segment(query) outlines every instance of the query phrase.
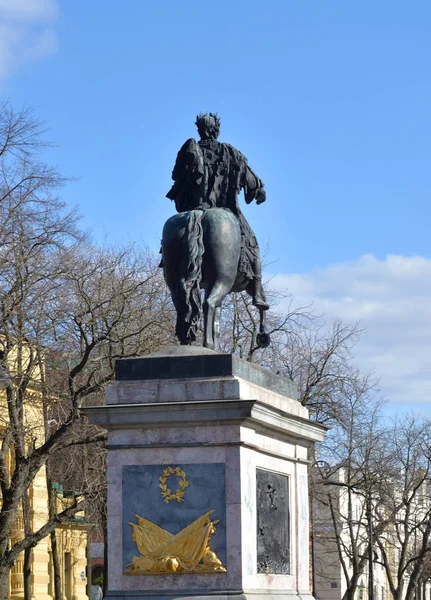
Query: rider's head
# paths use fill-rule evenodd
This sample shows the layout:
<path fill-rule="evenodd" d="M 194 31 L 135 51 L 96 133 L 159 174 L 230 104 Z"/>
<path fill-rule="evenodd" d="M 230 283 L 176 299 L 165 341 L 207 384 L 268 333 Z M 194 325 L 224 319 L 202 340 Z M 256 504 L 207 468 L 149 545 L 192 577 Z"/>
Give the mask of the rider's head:
<path fill-rule="evenodd" d="M 195 124 L 196 124 L 201 140 L 215 140 L 218 138 L 220 131 L 220 119 L 216 113 L 200 113 L 197 117 Z"/>

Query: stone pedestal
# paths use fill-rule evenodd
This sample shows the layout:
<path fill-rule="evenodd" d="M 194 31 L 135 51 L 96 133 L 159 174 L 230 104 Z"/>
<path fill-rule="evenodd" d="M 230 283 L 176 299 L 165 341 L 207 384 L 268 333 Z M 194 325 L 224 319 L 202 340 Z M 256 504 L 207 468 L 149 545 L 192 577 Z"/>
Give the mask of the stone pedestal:
<path fill-rule="evenodd" d="M 106 406 L 86 408 L 90 421 L 108 429 L 108 543 L 109 555 L 108 598 L 114 600 L 127 598 L 139 600 L 166 599 L 278 599 L 290 597 L 309 598 L 309 531 L 307 471 L 309 446 L 323 439 L 325 428 L 308 420 L 308 411 L 297 402 L 295 385 L 263 369 L 234 357 L 197 347 L 176 347 L 143 358 L 118 361 L 116 383 L 108 389 Z M 172 536 L 183 531 L 203 515 L 203 530 L 209 518 L 215 525 L 215 532 L 211 535 L 202 560 L 188 572 L 183 568 L 193 562 L 190 557 L 199 547 L 200 530 L 183 542 L 190 529 L 173 540 Z M 139 540 L 151 549 L 151 561 L 138 551 Z"/>

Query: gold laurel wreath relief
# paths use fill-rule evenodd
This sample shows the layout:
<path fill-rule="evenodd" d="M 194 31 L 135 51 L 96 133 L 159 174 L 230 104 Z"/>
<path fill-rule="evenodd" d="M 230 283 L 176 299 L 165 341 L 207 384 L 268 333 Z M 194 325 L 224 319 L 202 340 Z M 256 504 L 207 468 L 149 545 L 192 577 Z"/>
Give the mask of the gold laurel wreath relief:
<path fill-rule="evenodd" d="M 163 470 L 162 474 L 159 478 L 159 486 L 161 490 L 161 494 L 166 504 L 170 502 L 171 500 L 175 500 L 179 503 L 183 502 L 184 497 L 186 492 L 186 488 L 189 486 L 189 482 L 187 481 L 185 472 L 179 467 L 173 468 L 169 466 Z M 171 488 L 168 487 L 168 480 L 171 475 L 175 475 L 180 478 L 179 481 L 179 486 L 177 490 L 173 493 Z"/>

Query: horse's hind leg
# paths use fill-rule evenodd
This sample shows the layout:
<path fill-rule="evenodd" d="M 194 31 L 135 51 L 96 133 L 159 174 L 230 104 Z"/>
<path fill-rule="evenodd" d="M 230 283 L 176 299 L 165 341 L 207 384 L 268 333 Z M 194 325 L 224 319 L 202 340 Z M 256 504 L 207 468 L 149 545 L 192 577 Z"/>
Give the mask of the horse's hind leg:
<path fill-rule="evenodd" d="M 203 305 L 204 325 L 204 339 L 203 346 L 212 349 L 214 349 L 213 333 L 212 328 L 212 322 L 213 314 L 205 300 Z"/>
<path fill-rule="evenodd" d="M 204 346 L 213 349 L 218 349 L 219 335 L 219 325 L 220 311 L 223 300 L 233 287 L 237 274 L 241 244 L 241 233 L 237 218 L 228 211 L 216 209 L 209 209 L 205 214 L 203 225 L 205 252 L 203 259 L 203 277 L 207 287 L 207 292 L 204 304 L 205 316 L 205 323 Z"/>
<path fill-rule="evenodd" d="M 218 349 L 219 339 L 221 305 L 228 292 L 227 288 L 222 282 L 217 282 L 207 294 L 204 303 L 204 346 L 214 350 Z"/>
<path fill-rule="evenodd" d="M 221 305 L 217 307 L 216 308 L 214 312 L 213 329 L 213 337 L 214 341 L 215 349 L 219 349 L 220 327 L 220 323 Z"/>

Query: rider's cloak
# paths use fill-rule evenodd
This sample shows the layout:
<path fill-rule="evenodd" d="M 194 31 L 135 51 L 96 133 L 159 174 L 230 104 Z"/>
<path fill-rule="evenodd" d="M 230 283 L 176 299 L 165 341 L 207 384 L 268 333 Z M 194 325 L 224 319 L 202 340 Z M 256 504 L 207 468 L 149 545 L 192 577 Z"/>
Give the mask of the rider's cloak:
<path fill-rule="evenodd" d="M 241 228 L 242 244 L 239 273 L 250 280 L 259 275 L 254 267 L 255 262 L 259 259 L 259 252 L 257 240 L 251 228 L 240 210 L 238 199 L 239 192 L 243 189 L 246 203 L 250 203 L 254 199 L 265 193 L 261 189 L 265 186 L 248 165 L 246 157 L 231 145 L 213 140 L 202 140 L 198 143 L 192 138 L 186 141 L 178 153 L 172 176 L 174 184 L 166 196 L 174 201 L 178 212 L 196 209 L 223 208 L 232 211 L 237 217 Z"/>

